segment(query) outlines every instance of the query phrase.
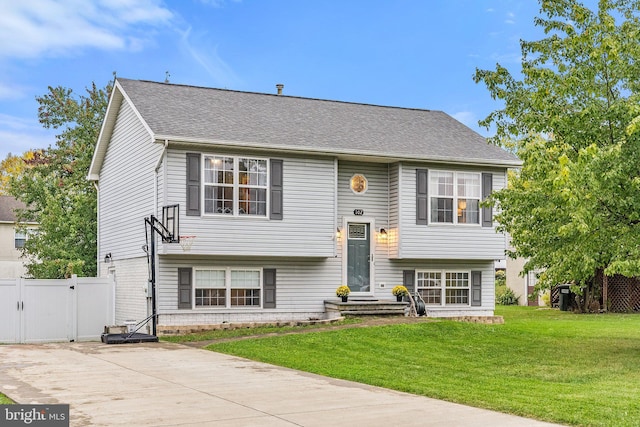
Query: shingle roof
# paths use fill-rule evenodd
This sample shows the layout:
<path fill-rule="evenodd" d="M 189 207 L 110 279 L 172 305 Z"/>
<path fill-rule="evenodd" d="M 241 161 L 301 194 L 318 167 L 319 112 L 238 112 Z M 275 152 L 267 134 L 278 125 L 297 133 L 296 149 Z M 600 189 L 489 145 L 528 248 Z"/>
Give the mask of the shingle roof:
<path fill-rule="evenodd" d="M 0 196 L 0 222 L 16 222 L 16 216 L 14 210 L 17 209 L 21 209 L 25 208 L 25 204 L 10 196 Z"/>
<path fill-rule="evenodd" d="M 290 96 L 265 94 L 124 79 L 118 78 L 119 83 L 156 138 L 213 141 L 223 141 L 272 149 L 313 151 L 330 153 L 412 159 L 510 165 L 520 164 L 519 160 L 509 152 L 488 143 L 485 138 L 443 112 L 313 99 Z"/>

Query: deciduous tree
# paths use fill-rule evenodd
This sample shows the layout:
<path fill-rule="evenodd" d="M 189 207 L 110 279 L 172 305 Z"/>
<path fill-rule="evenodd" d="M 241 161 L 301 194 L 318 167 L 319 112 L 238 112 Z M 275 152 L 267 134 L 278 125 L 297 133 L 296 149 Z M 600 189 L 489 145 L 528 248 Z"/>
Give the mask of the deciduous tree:
<path fill-rule="evenodd" d="M 495 124 L 496 134 L 492 141 L 515 150 L 524 162 L 522 169 L 511 176 L 508 188 L 496 193 L 492 199 L 500 208 L 497 218 L 500 229 L 509 233 L 515 250 L 509 255 L 528 258 L 524 271 L 543 269 L 539 286 L 546 287 L 559 283 L 573 282 L 584 290 L 582 309 L 598 308 L 594 302 L 599 295 L 600 285 L 596 279 L 601 273 L 640 276 L 640 78 L 640 0 L 599 0 L 598 10 L 591 10 L 576 0 L 542 0 L 540 14 L 534 23 L 544 29 L 545 37 L 537 41 L 521 41 L 522 65 L 520 76 L 515 76 L 498 63 L 495 70 L 476 70 L 475 81 L 485 83 L 492 97 L 504 101 L 504 107 L 492 113 L 480 123 L 488 127 Z"/>
<path fill-rule="evenodd" d="M 26 161 L 28 167 L 10 182 L 9 192 L 29 207 L 19 213 L 20 219 L 39 223 L 38 232 L 30 236 L 23 249 L 28 261 L 28 274 L 37 278 L 58 278 L 76 274 L 83 276 L 96 275 L 96 189 L 86 178 L 108 101 L 110 86 L 100 90 L 94 83 L 84 94 L 75 98 L 71 89 L 60 87 L 49 87 L 49 93 L 37 98 L 39 105 L 39 120 L 45 128 L 60 129 L 55 145 L 36 153 Z"/>

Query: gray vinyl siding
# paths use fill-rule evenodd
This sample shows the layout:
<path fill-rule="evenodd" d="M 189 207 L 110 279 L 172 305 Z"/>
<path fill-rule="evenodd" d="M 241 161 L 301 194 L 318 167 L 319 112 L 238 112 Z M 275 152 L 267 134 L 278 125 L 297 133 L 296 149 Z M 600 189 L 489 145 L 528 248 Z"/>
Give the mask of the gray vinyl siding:
<path fill-rule="evenodd" d="M 505 240 L 503 235 L 495 231 L 495 227 L 482 227 L 478 225 L 446 225 L 440 224 L 416 225 L 415 219 L 416 213 L 416 168 L 422 168 L 444 170 L 483 172 L 493 172 L 493 189 L 497 190 L 504 187 L 506 182 L 504 169 L 472 168 L 448 168 L 441 165 L 429 165 L 403 164 L 400 178 L 403 186 L 400 196 L 401 224 L 400 250 L 397 258 L 444 259 L 492 260 L 504 258 Z"/>
<path fill-rule="evenodd" d="M 360 209 L 364 211 L 363 220 L 374 220 L 374 231 L 371 245 L 374 256 L 374 264 L 372 280 L 372 289 L 376 297 L 379 292 L 383 295 L 387 294 L 385 288 L 379 288 L 378 283 L 393 282 L 402 283 L 401 274 L 390 262 L 390 253 L 392 249 L 394 236 L 398 229 L 393 227 L 391 220 L 393 210 L 391 209 L 392 199 L 392 193 L 388 190 L 394 180 L 390 179 L 397 167 L 389 164 L 377 163 L 347 162 L 340 161 L 339 165 L 338 184 L 338 223 L 344 227 L 345 217 L 350 221 L 357 222 L 360 217 L 354 216 L 353 209 Z M 354 174 L 362 174 L 368 179 L 368 190 L 363 194 L 355 194 L 350 187 L 350 180 Z M 338 247 L 338 260 L 341 264 L 344 272 L 346 260 L 344 247 L 347 229 L 343 231 Z M 378 231 L 381 227 L 387 230 L 387 240 L 379 238 Z M 398 273 L 401 277 L 396 280 Z M 342 277 L 343 282 L 347 277 Z"/>
<path fill-rule="evenodd" d="M 409 269 L 418 271 L 422 270 L 469 271 L 482 271 L 482 286 L 481 290 L 482 298 L 482 305 L 477 307 L 467 306 L 446 305 L 442 307 L 437 306 L 428 306 L 429 310 L 445 311 L 456 312 L 461 311 L 471 312 L 474 310 L 493 310 L 495 307 L 495 271 L 493 259 L 489 261 L 471 260 L 467 261 L 455 260 L 440 261 L 436 260 L 427 261 L 419 260 L 404 260 L 396 262 L 398 266 L 402 265 L 404 270 Z"/>
<path fill-rule="evenodd" d="M 401 169 L 399 163 L 395 163 L 389 166 L 389 216 L 388 245 L 389 258 L 397 258 L 399 253 L 399 246 L 400 214 L 399 203 L 400 205 L 400 187 L 401 189 L 400 174 Z"/>
<path fill-rule="evenodd" d="M 246 312 L 264 311 L 285 313 L 290 312 L 324 312 L 324 300 L 336 299 L 335 290 L 341 282 L 341 263 L 339 258 L 315 259 L 295 259 L 269 258 L 251 259 L 210 257 L 194 257 L 187 259 L 164 256 L 159 260 L 158 289 L 159 302 L 158 313 L 183 313 L 187 314 L 204 313 L 225 313 L 231 315 Z M 178 310 L 178 268 L 234 268 L 275 268 L 277 272 L 277 297 L 275 309 L 244 308 L 196 308 L 188 310 Z M 449 270 L 482 271 L 482 307 L 460 306 L 430 307 L 430 309 L 457 312 L 479 310 L 494 310 L 494 269 L 492 261 L 418 260 L 385 260 L 376 265 L 376 280 L 374 286 L 374 297 L 384 299 L 394 299 L 391 293 L 392 287 L 403 283 L 403 270 Z"/>
<path fill-rule="evenodd" d="M 130 320 L 140 321 L 146 318 L 149 314 L 149 306 L 145 289 L 149 280 L 148 271 L 148 266 L 146 257 L 116 260 L 109 263 L 100 262 L 99 273 L 101 277 L 105 277 L 109 274 L 113 274 L 115 279 L 115 324 L 119 325 L 123 325 L 125 321 Z M 140 332 L 146 332 L 144 329 Z"/>
<path fill-rule="evenodd" d="M 162 145 L 152 143 L 151 137 L 137 117 L 129 104 L 123 100 L 100 174 L 99 184 L 99 241 L 98 260 L 102 262 L 106 253 L 111 253 L 113 261 L 144 256 L 141 247 L 145 242 L 144 218 L 153 212 L 155 179 L 154 167 L 162 151 Z"/>
<path fill-rule="evenodd" d="M 178 304 L 177 296 L 178 268 L 190 267 L 203 268 L 212 267 L 225 268 L 229 267 L 250 268 L 272 268 L 276 269 L 277 280 L 276 285 L 276 308 L 272 309 L 246 308 L 235 308 L 231 309 L 217 308 L 195 308 L 191 310 L 181 310 L 186 313 L 207 312 L 222 312 L 235 313 L 251 311 L 296 312 L 324 312 L 324 300 L 335 298 L 335 290 L 340 282 L 340 265 L 333 258 L 319 259 L 289 258 L 291 259 L 273 258 L 250 259 L 234 257 L 225 258 L 215 257 L 196 257 L 186 260 L 175 257 L 161 257 L 158 277 L 159 313 L 176 311 Z"/>
<path fill-rule="evenodd" d="M 169 149 L 167 153 L 166 199 L 158 204 L 180 204 L 180 235 L 197 235 L 190 254 L 210 255 L 243 256 L 333 257 L 335 244 L 334 171 L 334 158 L 324 157 L 311 158 L 285 157 L 278 155 L 260 154 L 255 156 L 262 158 L 277 158 L 283 160 L 283 219 L 275 221 L 265 217 L 239 217 L 208 215 L 187 216 L 184 208 L 186 204 L 186 153 L 194 150 Z M 178 244 L 163 245 L 162 251 L 168 254 L 182 254 L 182 249 Z M 248 155 L 245 153 L 219 151 L 202 153 L 204 154 Z"/>

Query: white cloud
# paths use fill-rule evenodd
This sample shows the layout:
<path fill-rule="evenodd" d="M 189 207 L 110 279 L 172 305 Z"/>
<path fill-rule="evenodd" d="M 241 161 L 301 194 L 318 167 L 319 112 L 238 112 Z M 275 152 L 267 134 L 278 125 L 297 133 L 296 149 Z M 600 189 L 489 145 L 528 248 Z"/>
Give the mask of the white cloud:
<path fill-rule="evenodd" d="M 45 148 L 55 143 L 55 131 L 44 129 L 37 121 L 0 113 L 0 139 L 2 143 L 0 146 L 0 160 L 4 159 L 10 153 L 17 155 L 21 154 L 31 149 Z"/>
<path fill-rule="evenodd" d="M 507 19 L 504 21 L 507 25 L 508 24 L 512 25 L 516 23 L 515 18 L 516 17 L 515 13 L 511 12 L 507 12 L 506 17 L 507 15 Z"/>
<path fill-rule="evenodd" d="M 218 55 L 217 46 L 209 47 L 206 42 L 201 44 L 197 41 L 191 40 L 191 26 L 185 31 L 181 33 L 181 45 L 188 55 L 196 62 L 214 79 L 216 83 L 225 87 L 236 87 L 240 84 L 240 80 L 233 71 L 231 67 Z"/>
<path fill-rule="evenodd" d="M 0 2 L 0 57 L 31 58 L 42 56 L 53 56 L 66 55 L 75 50 L 85 48 L 92 48 L 108 50 L 119 49 L 139 48 L 140 38 L 144 36 L 144 31 L 150 26 L 167 25 L 174 15 L 156 0 L 103 0 L 96 2 L 81 0 L 22 0 Z"/>
<path fill-rule="evenodd" d="M 34 126 L 34 121 L 23 118 L 2 113 L 0 113 L 0 127 L 9 129 L 14 130 L 23 130 L 35 127 Z"/>
<path fill-rule="evenodd" d="M 522 60 L 522 56 L 521 52 L 514 51 L 507 53 L 494 53 L 490 55 L 490 59 L 494 62 L 500 63 L 504 65 L 505 64 L 520 64 Z"/>
<path fill-rule="evenodd" d="M 215 8 L 219 8 L 224 7 L 225 1 L 226 0 L 200 0 L 201 3 Z M 243 0 L 233 0 L 231 1 L 235 3 L 239 3 Z"/>
<path fill-rule="evenodd" d="M 28 94 L 27 90 L 24 86 L 9 84 L 6 82 L 0 82 L 0 100 L 15 99 L 19 99 L 23 98 Z"/>

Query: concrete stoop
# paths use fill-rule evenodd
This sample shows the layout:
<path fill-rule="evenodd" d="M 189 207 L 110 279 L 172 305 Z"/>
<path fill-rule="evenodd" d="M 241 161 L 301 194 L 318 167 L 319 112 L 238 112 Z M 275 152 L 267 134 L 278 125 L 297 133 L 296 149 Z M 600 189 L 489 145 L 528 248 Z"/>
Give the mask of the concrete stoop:
<path fill-rule="evenodd" d="M 329 316 L 339 313 L 340 316 L 350 315 L 351 316 L 405 316 L 408 303 L 389 300 L 366 299 L 350 298 L 345 303 L 339 299 L 324 300 L 325 310 Z"/>

